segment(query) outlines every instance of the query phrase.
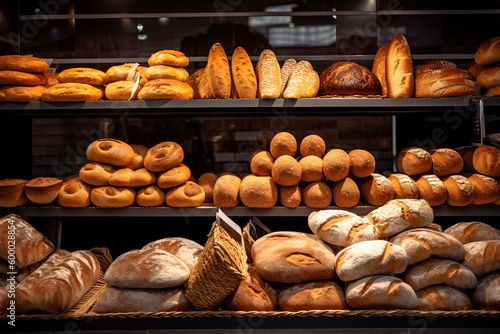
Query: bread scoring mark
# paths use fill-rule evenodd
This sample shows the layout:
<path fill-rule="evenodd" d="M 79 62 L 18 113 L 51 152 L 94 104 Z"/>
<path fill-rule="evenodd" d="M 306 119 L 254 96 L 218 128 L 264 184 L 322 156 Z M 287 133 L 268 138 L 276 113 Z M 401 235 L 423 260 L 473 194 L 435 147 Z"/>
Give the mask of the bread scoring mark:
<path fill-rule="evenodd" d="M 319 265 L 321 265 L 321 262 L 309 254 L 308 254 L 297 252 L 288 255 L 285 259 L 288 262 L 297 266 L 305 268 L 314 266 Z"/>
<path fill-rule="evenodd" d="M 360 292 L 360 299 L 368 298 L 364 296 L 368 294 L 369 294 L 370 291 L 373 284 L 374 284 L 378 277 L 374 276 L 372 277 L 371 277 L 364 283 L 363 287 Z"/>
<path fill-rule="evenodd" d="M 386 243 L 384 251 L 380 262 L 382 263 L 388 258 L 389 258 L 392 252 L 393 246 L 391 243 Z"/>

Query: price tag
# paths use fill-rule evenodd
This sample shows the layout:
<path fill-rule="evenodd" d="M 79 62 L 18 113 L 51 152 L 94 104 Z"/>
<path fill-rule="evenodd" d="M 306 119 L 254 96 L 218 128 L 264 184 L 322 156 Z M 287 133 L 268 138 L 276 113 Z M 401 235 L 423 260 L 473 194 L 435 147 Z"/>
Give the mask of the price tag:
<path fill-rule="evenodd" d="M 216 222 L 222 227 L 237 241 L 243 246 L 244 244 L 242 232 L 242 228 L 231 219 L 219 208 L 218 207 L 216 214 Z"/>

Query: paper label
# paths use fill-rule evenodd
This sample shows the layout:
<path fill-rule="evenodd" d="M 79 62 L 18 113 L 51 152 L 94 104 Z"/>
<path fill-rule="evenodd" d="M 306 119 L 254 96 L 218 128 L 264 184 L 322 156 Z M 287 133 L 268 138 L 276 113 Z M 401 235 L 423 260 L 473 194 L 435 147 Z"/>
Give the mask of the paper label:
<path fill-rule="evenodd" d="M 135 83 L 131 91 L 131 94 L 128 100 L 130 101 L 130 100 L 134 98 L 139 85 L 140 78 L 140 74 L 141 73 L 137 72 L 136 79 Z"/>
<path fill-rule="evenodd" d="M 243 246 L 244 244 L 242 232 L 242 228 L 231 219 L 219 208 L 218 207 L 216 214 L 216 222 L 227 231 L 229 235 L 230 235 Z"/>

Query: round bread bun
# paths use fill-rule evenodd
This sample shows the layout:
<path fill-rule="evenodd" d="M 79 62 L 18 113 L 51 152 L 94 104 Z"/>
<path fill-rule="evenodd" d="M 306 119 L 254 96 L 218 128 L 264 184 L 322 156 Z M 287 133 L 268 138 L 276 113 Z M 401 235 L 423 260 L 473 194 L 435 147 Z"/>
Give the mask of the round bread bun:
<path fill-rule="evenodd" d="M 190 180 L 191 176 L 191 170 L 185 164 L 181 164 L 171 168 L 161 173 L 158 177 L 157 183 L 159 187 L 164 189 L 171 188 L 178 186 L 185 183 Z"/>
<path fill-rule="evenodd" d="M 46 89 L 47 88 L 55 85 L 60 83 L 57 79 L 59 73 L 44 73 L 45 77 L 46 75 L 47 80 L 45 84 Z"/>
<path fill-rule="evenodd" d="M 441 180 L 435 175 L 430 174 L 418 176 L 414 179 L 419 189 L 419 198 L 424 199 L 432 206 L 436 206 L 441 205 L 445 203 L 447 198 L 447 192 L 446 188 Z"/>
<path fill-rule="evenodd" d="M 302 193 L 300 185 L 295 185 L 293 186 L 281 186 L 279 189 L 279 199 L 281 204 L 285 207 L 291 208 L 295 208 L 299 206 L 301 204 L 302 200 Z"/>
<path fill-rule="evenodd" d="M 94 101 L 102 100 L 104 97 L 104 90 L 87 84 L 75 83 L 61 83 L 50 87 L 44 90 L 41 97 L 41 100 L 47 102 L 71 102 Z"/>
<path fill-rule="evenodd" d="M 460 154 L 456 151 L 452 149 L 446 148 L 434 149 L 436 150 L 431 151 L 432 165 L 433 172 L 436 176 L 441 177 L 447 176 L 459 173 L 462 169 L 464 164 L 463 159 Z"/>
<path fill-rule="evenodd" d="M 476 52 L 475 57 L 475 61 L 478 65 L 483 66 L 488 66 L 500 61 L 500 36 L 485 41 L 481 44 Z"/>
<path fill-rule="evenodd" d="M 184 67 L 189 65 L 189 59 L 185 55 L 185 54 L 179 51 L 171 50 L 161 50 L 153 54 L 152 54 L 148 60 L 148 64 L 151 66 L 158 65 L 164 65 L 180 67 Z"/>
<path fill-rule="evenodd" d="M 432 158 L 430 154 L 425 150 L 421 148 L 415 147 L 409 147 L 411 148 L 406 148 L 400 151 L 396 157 L 395 162 L 398 172 L 413 176 L 426 173 L 430 171 L 432 167 Z"/>
<path fill-rule="evenodd" d="M 25 72 L 40 73 L 46 73 L 49 69 L 49 65 L 42 59 L 35 57 L 31 56 L 17 55 L 5 55 L 0 57 L 0 70 L 9 70 Z"/>
<path fill-rule="evenodd" d="M 87 207 L 91 205 L 90 195 L 93 188 L 83 182 L 76 179 L 72 179 L 72 180 L 64 182 L 59 192 L 57 199 L 57 204 L 63 207 L 79 208 L 83 207 Z"/>
<path fill-rule="evenodd" d="M 348 154 L 344 151 L 340 149 L 333 149 L 328 152 L 323 158 L 323 172 L 326 178 L 331 181 L 339 181 L 347 177 L 349 173 L 350 166 L 350 162 Z"/>
<path fill-rule="evenodd" d="M 140 189 L 137 193 L 136 200 L 137 205 L 144 207 L 152 207 L 161 206 L 165 204 L 165 193 L 156 185 L 150 185 Z"/>
<path fill-rule="evenodd" d="M 84 182 L 93 186 L 104 186 L 109 185 L 109 179 L 116 170 L 114 166 L 93 162 L 91 162 L 86 164 L 80 169 L 79 174 L 80 179 Z"/>
<path fill-rule="evenodd" d="M 137 96 L 138 100 L 189 100 L 194 98 L 194 92 L 191 86 L 184 82 L 178 80 L 170 79 L 156 79 L 147 82 L 139 92 Z"/>
<path fill-rule="evenodd" d="M 25 184 L 29 181 L 21 179 L 4 179 L 0 181 L 0 207 L 8 208 L 13 207 L 22 206 L 30 203 L 24 192 Z"/>
<path fill-rule="evenodd" d="M 142 145 L 132 144 L 129 146 L 133 149 L 134 153 L 134 158 L 130 164 L 129 164 L 122 167 L 133 169 L 131 170 L 136 170 L 144 167 L 144 158 L 149 148 Z"/>
<path fill-rule="evenodd" d="M 21 86 L 32 86 L 45 85 L 47 78 L 44 74 L 30 73 L 17 71 L 7 70 L 0 70 L 0 85 Z"/>
<path fill-rule="evenodd" d="M 87 84 L 95 86 L 102 86 L 107 85 L 108 81 L 106 77 L 106 73 L 100 70 L 92 68 L 82 67 L 78 67 L 76 68 L 72 68 L 66 69 L 60 72 L 57 79 L 60 83 L 78 83 Z"/>
<path fill-rule="evenodd" d="M 322 159 L 326 151 L 326 145 L 324 141 L 320 136 L 312 134 L 307 136 L 301 141 L 300 146 L 300 156 L 305 157 L 311 155 L 317 156 Z"/>
<path fill-rule="evenodd" d="M 42 94 L 46 88 L 40 85 L 38 86 L 0 86 L 0 101 L 5 102 L 23 102 L 40 101 Z"/>
<path fill-rule="evenodd" d="M 104 139 L 99 139 L 93 142 L 88 146 L 86 151 L 86 155 L 89 160 L 93 162 L 98 162 L 115 166 L 125 166 L 129 164 L 134 160 L 135 156 L 134 151 L 131 146 L 124 142 L 116 139 L 106 138 L 102 138 Z"/>
<path fill-rule="evenodd" d="M 334 204 L 339 207 L 348 208 L 356 206 L 359 202 L 360 198 L 360 191 L 356 183 L 351 178 L 347 177 L 340 181 L 332 183 L 332 195 Z"/>
<path fill-rule="evenodd" d="M 311 155 L 303 157 L 298 161 L 301 167 L 302 172 L 301 176 L 301 180 L 307 182 L 315 182 L 324 180 L 325 176 L 323 172 L 323 160 L 319 157 L 315 155 Z"/>
<path fill-rule="evenodd" d="M 129 188 L 121 188 L 110 186 L 105 186 L 92 189 L 91 194 L 91 202 L 95 205 L 99 207 L 108 208 L 121 208 L 130 206 L 134 204 L 136 195 L 136 190 Z"/>
<path fill-rule="evenodd" d="M 371 153 L 365 150 L 360 149 L 356 149 L 349 152 L 348 157 L 349 155 L 350 171 L 353 176 L 360 177 L 367 177 L 371 175 L 375 171 L 376 165 L 375 159 Z"/>
<path fill-rule="evenodd" d="M 205 193 L 205 202 L 208 203 L 212 203 L 213 201 L 213 197 L 214 187 L 218 177 L 216 174 L 208 172 L 203 174 L 198 178 L 197 183 L 204 189 Z"/>
<path fill-rule="evenodd" d="M 472 202 L 473 205 L 481 205 L 496 202 L 500 197 L 500 184 L 494 179 L 490 177 L 481 174 L 475 173 L 477 174 L 465 175 L 467 179 L 474 187 L 474 192 L 475 194 L 474 199 Z"/>
<path fill-rule="evenodd" d="M 233 173 L 227 172 L 220 175 L 216 181 L 213 190 L 213 202 L 217 207 L 226 208 L 236 207 L 240 203 L 239 191 L 241 179 Z"/>
<path fill-rule="evenodd" d="M 26 183 L 24 190 L 26 195 L 30 201 L 36 204 L 45 205 L 49 205 L 55 201 L 64 182 L 60 179 L 51 177 L 39 177 L 31 180 Z"/>
<path fill-rule="evenodd" d="M 324 182 L 313 182 L 302 188 L 302 199 L 304 203 L 307 207 L 314 208 L 326 208 L 331 204 L 332 200 L 332 192 L 329 186 Z"/>
<path fill-rule="evenodd" d="M 472 203 L 474 199 L 475 195 L 474 186 L 468 180 L 465 176 L 459 175 L 450 175 L 452 176 L 445 177 L 442 181 L 447 191 L 447 196 L 446 203 L 451 206 L 466 206 Z"/>
<path fill-rule="evenodd" d="M 378 79 L 369 69 L 362 65 L 357 64 L 351 61 L 339 61 L 332 64 L 321 73 L 320 78 L 320 87 L 319 91 L 321 95 L 380 95 L 382 92 L 382 87 L 380 82 Z"/>
<path fill-rule="evenodd" d="M 105 89 L 105 95 L 108 100 L 132 100 L 136 98 L 138 93 L 142 87 L 140 84 L 134 92 L 135 81 L 127 81 L 123 80 L 119 81 L 112 82 L 107 85 Z"/>
<path fill-rule="evenodd" d="M 302 170 L 298 161 L 289 155 L 280 155 L 275 161 L 272 168 L 272 177 L 274 181 L 278 184 L 282 186 L 292 186 L 298 184 L 301 180 Z"/>
<path fill-rule="evenodd" d="M 189 181 L 184 184 L 175 187 L 167 191 L 166 198 L 165 198 L 167 206 L 174 207 L 197 207 L 203 204 L 205 199 L 205 194 L 203 188 L 194 182 Z"/>
<path fill-rule="evenodd" d="M 280 132 L 275 135 L 272 139 L 270 145 L 270 151 L 272 155 L 275 159 L 283 155 L 295 156 L 297 149 L 297 142 L 294 136 L 287 132 Z"/>
<path fill-rule="evenodd" d="M 270 176 L 272 173 L 272 168 L 275 160 L 271 153 L 267 151 L 256 151 L 252 156 L 250 160 L 250 168 L 253 174 L 261 176 Z"/>
<path fill-rule="evenodd" d="M 477 172 L 488 176 L 495 177 L 500 177 L 500 149 L 490 146 L 480 146 L 474 151 L 473 158 L 473 164 L 474 168 Z"/>
<path fill-rule="evenodd" d="M 249 175 L 242 179 L 239 190 L 239 195 L 242 203 L 246 206 L 252 208 L 270 208 L 274 206 L 278 199 L 278 188 L 272 178 L 268 176 L 263 176 Z"/>
<path fill-rule="evenodd" d="M 134 170 L 127 168 L 121 168 L 114 172 L 110 177 L 108 181 L 110 186 L 121 187 L 143 187 L 155 183 L 157 179 L 157 175 L 144 168 Z"/>
<path fill-rule="evenodd" d="M 161 65 L 155 65 L 151 66 L 144 71 L 143 75 L 147 80 L 164 79 L 173 79 L 185 82 L 189 79 L 189 74 L 184 68 L 180 67 L 176 67 Z"/>
<path fill-rule="evenodd" d="M 144 166 L 149 170 L 153 172 L 162 172 L 181 164 L 184 158 L 184 152 L 181 146 L 174 142 L 169 141 L 165 141 L 158 144 L 154 146 L 148 150 L 144 159 Z"/>
<path fill-rule="evenodd" d="M 137 66 L 137 64 L 133 63 L 124 63 L 126 64 L 111 66 L 106 72 L 106 78 L 108 82 L 122 81 L 127 80 L 127 79 L 132 68 L 135 67 L 135 73 L 144 73 L 144 72 L 147 68 L 148 67 L 141 66 Z"/>

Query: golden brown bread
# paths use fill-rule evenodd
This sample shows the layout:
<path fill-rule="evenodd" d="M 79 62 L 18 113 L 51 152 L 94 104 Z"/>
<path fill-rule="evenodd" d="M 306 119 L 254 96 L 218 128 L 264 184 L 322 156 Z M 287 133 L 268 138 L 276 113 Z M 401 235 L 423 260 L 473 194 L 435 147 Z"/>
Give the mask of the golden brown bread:
<path fill-rule="evenodd" d="M 500 271 L 498 271 L 490 274 L 486 275 L 479 280 L 476 288 L 473 292 L 471 299 L 475 309 L 487 309 L 500 310 Z"/>
<path fill-rule="evenodd" d="M 444 233 L 452 236 L 463 244 L 467 244 L 473 242 L 479 241 L 494 240 L 500 240 L 500 230 L 493 227 L 488 224 L 476 221 L 470 222 L 461 222 L 453 225 L 446 229 Z"/>
<path fill-rule="evenodd" d="M 496 182 L 496 180 L 490 177 L 481 174 L 477 174 L 465 175 L 468 181 L 473 185 L 475 194 L 474 198 L 472 202 L 473 205 L 481 205 L 497 201 L 500 197 L 500 184 Z"/>
<path fill-rule="evenodd" d="M 136 195 L 136 190 L 129 188 L 120 188 L 109 186 L 105 186 L 92 189 L 91 194 L 91 202 L 95 205 L 99 207 L 108 208 L 120 208 L 130 206 L 134 204 Z"/>
<path fill-rule="evenodd" d="M 479 46 L 476 52 L 475 57 L 475 62 L 479 65 L 484 66 L 488 66 L 500 61 L 500 36 L 485 41 Z"/>
<path fill-rule="evenodd" d="M 171 168 L 177 166 L 181 164 L 184 158 L 184 152 L 181 146 L 175 142 L 165 141 L 167 142 L 162 142 L 154 146 L 148 150 L 144 158 L 144 167 L 153 172 L 162 172 Z"/>
<path fill-rule="evenodd" d="M 473 272 L 477 277 L 496 271 L 500 269 L 500 240 L 486 240 L 482 241 L 477 241 L 465 244 L 464 246 L 465 252 L 465 257 L 463 264 Z"/>
<path fill-rule="evenodd" d="M 105 95 L 104 89 L 99 88 L 91 85 L 78 83 L 61 83 L 50 87 L 44 90 L 41 97 L 41 100 L 47 102 L 71 102 L 94 101 L 102 100 Z"/>
<path fill-rule="evenodd" d="M 78 83 L 91 85 L 96 86 L 105 86 L 108 82 L 105 72 L 93 68 L 81 67 L 76 68 L 72 68 L 66 69 L 60 72 L 57 79 L 60 83 Z"/>
<path fill-rule="evenodd" d="M 208 79 L 208 83 L 213 96 L 215 98 L 227 99 L 231 97 L 231 77 L 230 66 L 226 54 L 222 45 L 217 42 L 212 45 L 209 52 L 206 68 L 206 74 Z"/>
<path fill-rule="evenodd" d="M 203 68 L 190 75 L 190 76 L 187 82 L 192 88 L 194 92 L 194 99 L 208 99 L 213 98 L 212 93 L 208 85 L 208 80 L 205 67 Z"/>
<path fill-rule="evenodd" d="M 57 204 L 63 207 L 71 207 L 75 208 L 82 207 L 87 207 L 91 205 L 90 195 L 92 188 L 85 183 L 79 180 L 73 180 L 69 181 L 65 181 L 62 186 L 59 192 L 57 199 Z"/>
<path fill-rule="evenodd" d="M 456 69 L 457 67 L 455 63 L 450 61 L 444 60 L 429 60 L 431 61 L 427 61 L 423 64 L 416 66 L 415 65 L 414 72 L 415 80 L 425 74 L 429 72 L 433 72 L 435 70 L 439 70 Z M 452 71 L 448 73 L 454 73 L 454 71 Z"/>
<path fill-rule="evenodd" d="M 308 184 L 304 187 L 302 187 L 302 200 L 304 204 L 308 207 L 315 208 L 325 208 L 329 206 L 332 200 L 332 193 L 330 187 L 324 182 L 318 181 L 320 182 L 312 182 Z"/>
<path fill-rule="evenodd" d="M 271 177 L 267 176 L 257 176 L 251 174 L 242 179 L 239 190 L 239 194 L 241 201 L 245 206 L 253 208 L 270 208 L 274 206 L 278 199 L 278 187 Z"/>
<path fill-rule="evenodd" d="M 191 171 L 184 163 L 179 165 L 171 168 L 159 174 L 158 179 L 158 186 L 163 189 L 175 187 L 185 183 L 190 180 L 191 176 Z"/>
<path fill-rule="evenodd" d="M 137 205 L 144 207 L 148 207 L 161 206 L 165 203 L 165 193 L 156 185 L 149 185 L 149 186 L 142 188 L 137 192 L 136 201 Z"/>
<path fill-rule="evenodd" d="M 347 309 L 344 292 L 341 286 L 333 280 L 327 280 L 323 281 L 319 281 L 303 283 L 299 283 L 294 285 L 285 286 L 280 292 L 279 297 L 279 308 L 284 311 L 288 311 L 292 312 L 314 310 L 343 310 Z"/>
<path fill-rule="evenodd" d="M 120 80 L 122 81 L 115 81 L 110 83 L 106 85 L 105 91 L 105 95 L 108 100 L 132 100 L 136 98 L 138 93 L 142 87 L 141 85 L 137 86 L 137 89 L 134 89 L 135 85 L 135 81 Z"/>
<path fill-rule="evenodd" d="M 292 73 L 294 69 L 297 64 L 297 60 L 289 58 L 285 61 L 282 66 L 280 71 L 281 79 L 281 94 L 283 94 L 283 90 L 284 91 L 290 76 Z"/>
<path fill-rule="evenodd" d="M 373 62 L 372 71 L 374 75 L 378 78 L 382 89 L 381 93 L 383 96 L 387 96 L 387 91 L 386 68 L 386 63 L 387 51 L 389 44 L 385 44 L 378 49 Z"/>
<path fill-rule="evenodd" d="M 375 159 L 371 153 L 365 150 L 360 149 L 356 149 L 349 152 L 350 172 L 353 176 L 362 178 L 370 176 L 375 170 L 376 166 Z"/>
<path fill-rule="evenodd" d="M 50 87 L 60 83 L 57 79 L 59 73 L 44 73 L 47 79 L 47 82 L 45 83 L 45 87 Z"/>
<path fill-rule="evenodd" d="M 301 157 L 305 157 L 311 155 L 317 156 L 321 159 L 324 155 L 326 150 L 326 145 L 324 140 L 320 136 L 312 134 L 307 136 L 301 141 L 299 149 Z"/>
<path fill-rule="evenodd" d="M 431 151 L 432 165 L 432 171 L 436 176 L 441 177 L 459 173 L 462 169 L 464 164 L 463 159 L 460 154 L 456 151 L 452 149 L 448 148 L 439 148 Z"/>
<path fill-rule="evenodd" d="M 185 183 L 170 189 L 167 191 L 165 199 L 166 204 L 171 207 L 197 207 L 203 204 L 205 200 L 205 194 L 203 188 L 196 183 L 192 181 L 188 181 Z"/>
<path fill-rule="evenodd" d="M 94 186 L 102 186 L 109 185 L 109 179 L 116 170 L 113 166 L 105 164 L 91 162 L 86 164 L 80 169 L 79 174 L 80 179 L 84 182 Z"/>
<path fill-rule="evenodd" d="M 253 174 L 263 176 L 270 176 L 272 172 L 272 167 L 275 160 L 271 153 L 267 151 L 256 151 L 252 156 L 250 160 L 250 169 Z"/>
<path fill-rule="evenodd" d="M 416 292 L 418 303 L 417 309 L 424 311 L 444 310 L 453 311 L 460 311 L 472 309 L 472 304 L 467 294 L 461 290 L 442 284 L 427 287 Z"/>
<path fill-rule="evenodd" d="M 140 100 L 189 100 L 194 98 L 194 92 L 190 85 L 184 82 L 178 80 L 172 79 L 156 79 L 147 82 L 138 93 L 137 98 Z"/>
<path fill-rule="evenodd" d="M 365 67 L 350 61 L 340 61 L 332 64 L 321 73 L 320 78 L 320 86 L 319 91 L 321 95 L 380 95 L 382 92 L 382 88 L 379 80 L 372 72 Z"/>
<path fill-rule="evenodd" d="M 272 167 L 272 173 L 271 171 L 272 178 L 278 185 L 285 186 L 292 186 L 298 184 L 301 180 L 302 170 L 298 161 L 289 155 L 280 155 L 275 161 Z"/>
<path fill-rule="evenodd" d="M 213 193 L 213 202 L 217 207 L 228 208 L 237 206 L 240 202 L 239 191 L 241 180 L 239 177 L 231 173 L 223 173 L 216 181 L 214 186 Z"/>
<path fill-rule="evenodd" d="M 133 170 L 129 168 L 120 168 L 111 175 L 108 181 L 109 185 L 117 187 L 143 187 L 155 183 L 157 179 L 156 175 L 145 168 L 141 168 L 136 170 Z"/>
<path fill-rule="evenodd" d="M 123 81 L 134 79 L 137 73 L 143 73 L 148 67 L 139 66 L 139 63 L 124 63 L 126 64 L 111 66 L 106 72 L 106 78 L 108 82 Z M 130 72 L 133 68 L 135 74 L 131 75 Z"/>
<path fill-rule="evenodd" d="M 473 158 L 473 166 L 477 172 L 488 176 L 495 177 L 500 177 L 500 149 L 490 146 L 480 146 L 474 151 Z"/>
<path fill-rule="evenodd" d="M 397 34 L 389 44 L 387 51 L 386 62 L 386 76 L 388 91 L 388 98 L 408 98 L 413 95 L 414 87 L 414 80 L 412 60 L 409 46 L 406 39 L 403 35 Z"/>
<path fill-rule="evenodd" d="M 153 248 L 160 249 L 168 252 L 174 255 L 184 262 L 191 271 L 193 269 L 200 255 L 204 248 L 203 246 L 192 240 L 180 237 L 168 237 L 153 241 L 145 245 L 142 249 L 146 249 Z"/>
<path fill-rule="evenodd" d="M 43 91 L 46 89 L 45 86 L 40 85 L 36 86 L 0 86 L 0 101 L 9 102 L 25 102 L 38 101 L 41 99 Z"/>
<path fill-rule="evenodd" d="M 391 182 L 384 176 L 380 174 L 376 173 L 372 173 L 371 175 L 365 178 L 360 179 L 358 184 L 360 191 L 362 200 L 371 205 L 378 206 L 384 205 L 389 201 L 394 199 L 394 188 Z"/>
<path fill-rule="evenodd" d="M 348 176 L 350 165 L 349 157 L 347 153 L 340 149 L 334 149 L 327 152 L 323 159 L 323 172 L 326 178 L 331 181 L 339 181 L 343 179 Z"/>
<path fill-rule="evenodd" d="M 347 208 L 356 206 L 359 202 L 360 198 L 360 192 L 358 187 L 356 183 L 351 178 L 347 177 L 346 178 L 337 182 L 332 182 L 332 193 L 333 201 L 336 206 L 341 207 Z"/>
<path fill-rule="evenodd" d="M 489 88 L 485 93 L 484 96 L 494 97 L 495 96 L 500 96 L 500 85 Z"/>
<path fill-rule="evenodd" d="M 175 67 L 163 65 L 155 65 L 147 68 L 142 74 L 147 80 L 164 79 L 173 79 L 184 82 L 188 80 L 189 74 L 184 68 L 180 67 Z"/>
<path fill-rule="evenodd" d="M 299 162 L 302 172 L 301 181 L 308 182 L 314 182 L 321 181 L 325 179 L 323 172 L 323 160 L 315 155 L 312 155 L 301 158 Z"/>
<path fill-rule="evenodd" d="M 419 190 L 419 198 L 425 200 L 432 206 L 436 206 L 441 205 L 445 203 L 447 198 L 447 192 L 446 188 L 443 183 L 436 175 L 432 174 L 428 174 L 426 175 L 422 175 L 415 178 L 414 179 L 416 183 Z"/>
<path fill-rule="evenodd" d="M 276 56 L 273 51 L 269 49 L 265 49 L 260 54 L 258 62 L 256 66 L 256 71 L 258 83 L 258 94 L 259 98 L 264 99 L 275 99 L 280 97 L 282 89 L 281 78 L 281 71 L 280 66 L 277 60 Z"/>
<path fill-rule="evenodd" d="M 129 146 L 133 149 L 134 153 L 134 158 L 130 164 L 124 166 L 122 167 L 133 169 L 131 170 L 136 170 L 144 167 L 144 158 L 149 148 L 142 145 L 132 144 Z"/>
<path fill-rule="evenodd" d="M 396 173 L 392 173 L 387 176 L 389 181 L 390 181 L 394 188 L 394 199 L 419 199 L 419 191 L 418 187 L 415 182 L 411 177 L 406 174 Z"/>
<path fill-rule="evenodd" d="M 500 85 L 500 65 L 495 66 L 486 68 L 482 71 L 480 73 L 476 79 L 477 84 L 484 88 L 489 88 Z"/>
<path fill-rule="evenodd" d="M 62 186 L 63 182 L 62 180 L 57 178 L 51 177 L 39 177 L 33 179 L 29 181 L 25 184 L 24 191 L 29 200 L 34 203 L 42 205 L 48 205 L 54 202 L 56 199 Z"/>
<path fill-rule="evenodd" d="M 47 78 L 44 74 L 32 73 L 8 70 L 0 70 L 0 85 L 19 86 L 32 86 L 45 85 Z"/>
<path fill-rule="evenodd" d="M 415 147 L 409 147 L 411 148 L 406 148 L 400 151 L 396 157 L 395 162 L 398 171 L 407 175 L 412 176 L 427 173 L 432 167 L 432 159 L 430 154 L 425 150 L 421 148 Z"/>
<path fill-rule="evenodd" d="M 297 142 L 295 138 L 291 133 L 287 132 L 280 132 L 275 134 L 272 139 L 270 145 L 270 151 L 273 157 L 276 159 L 282 155 L 288 155 L 294 157 L 297 151 Z"/>
<path fill-rule="evenodd" d="M 302 200 L 302 194 L 300 185 L 296 185 L 292 186 L 283 186 L 279 187 L 279 198 L 280 202 L 284 207 L 295 208 L 299 206 L 301 204 Z"/>
<path fill-rule="evenodd" d="M 257 80 L 253 66 L 249 56 L 243 47 L 239 46 L 234 51 L 232 57 L 231 63 L 232 81 L 234 85 L 240 99 L 255 99 L 257 95 Z"/>
<path fill-rule="evenodd" d="M 471 182 L 464 176 L 460 175 L 450 175 L 452 176 L 445 177 L 442 181 L 445 187 L 446 187 L 447 195 L 446 203 L 451 206 L 466 206 L 472 203 L 475 197 L 475 189 Z"/>
<path fill-rule="evenodd" d="M 472 96 L 477 96 L 480 92 L 480 87 L 475 83 L 473 75 L 466 70 L 448 67 L 446 68 L 430 69 L 418 71 L 419 74 L 415 74 L 415 97 L 423 98 L 436 97 L 449 97 Z"/>
<path fill-rule="evenodd" d="M 39 58 L 30 56 L 16 55 L 4 55 L 0 57 L 0 70 L 9 70 L 25 72 L 44 73 L 48 72 L 49 68 L 48 64 L 43 60 Z"/>
<path fill-rule="evenodd" d="M 29 181 L 21 179 L 4 179 L 0 181 L 0 207 L 11 207 L 22 206 L 30 203 L 24 192 L 25 184 Z"/>
<path fill-rule="evenodd" d="M 205 202 L 208 203 L 212 203 L 213 201 L 213 196 L 214 188 L 216 181 L 218 177 L 216 174 L 212 173 L 208 172 L 210 173 L 205 173 L 201 175 L 198 179 L 197 183 L 204 189 L 205 193 Z"/>
<path fill-rule="evenodd" d="M 473 154 L 476 149 L 479 146 L 474 146 L 470 145 L 468 146 L 463 146 L 455 149 L 461 156 L 463 160 L 463 167 L 461 172 L 466 173 L 475 173 L 476 171 L 473 165 Z"/>
<path fill-rule="evenodd" d="M 184 67 L 189 65 L 189 59 L 185 55 L 185 54 L 179 51 L 173 50 L 160 50 L 150 56 L 147 63 L 151 66 L 158 65 L 164 65 L 180 67 Z"/>
<path fill-rule="evenodd" d="M 320 83 L 320 79 L 318 74 L 313 68 L 310 62 L 303 60 L 298 62 L 294 68 L 287 81 L 286 86 L 282 94 L 283 98 L 293 99 L 306 98 L 312 98 L 316 97 L 319 89 Z"/>
<path fill-rule="evenodd" d="M 89 160 L 93 162 L 98 162 L 115 166 L 125 166 L 129 164 L 134 160 L 135 156 L 134 151 L 131 146 L 124 142 L 116 139 L 108 138 L 104 138 L 93 141 L 88 147 L 87 146 L 86 155 Z"/>

